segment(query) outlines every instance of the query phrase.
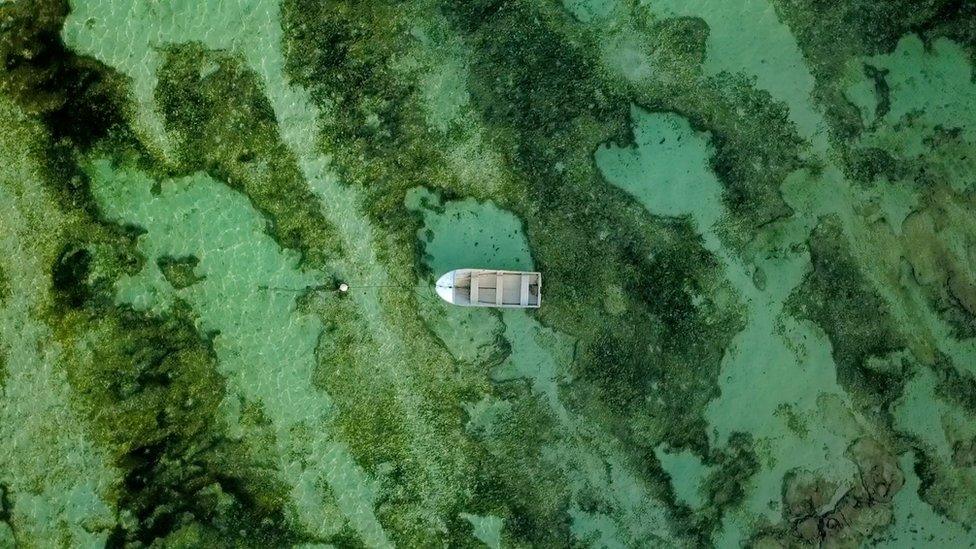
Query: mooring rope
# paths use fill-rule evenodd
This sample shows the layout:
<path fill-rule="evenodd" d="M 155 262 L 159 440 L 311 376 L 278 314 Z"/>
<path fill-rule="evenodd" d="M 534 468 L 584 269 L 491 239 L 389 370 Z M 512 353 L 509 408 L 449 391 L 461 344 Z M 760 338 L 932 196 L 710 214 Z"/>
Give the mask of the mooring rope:
<path fill-rule="evenodd" d="M 413 289 L 414 286 L 399 284 L 360 284 L 352 285 L 345 283 L 341 283 L 336 287 L 331 287 L 331 285 L 308 286 L 303 288 L 290 288 L 262 285 L 258 287 L 260 290 L 283 291 L 295 292 L 299 293 L 312 291 L 317 292 L 344 293 L 354 289 L 365 288 L 390 288 Z"/>

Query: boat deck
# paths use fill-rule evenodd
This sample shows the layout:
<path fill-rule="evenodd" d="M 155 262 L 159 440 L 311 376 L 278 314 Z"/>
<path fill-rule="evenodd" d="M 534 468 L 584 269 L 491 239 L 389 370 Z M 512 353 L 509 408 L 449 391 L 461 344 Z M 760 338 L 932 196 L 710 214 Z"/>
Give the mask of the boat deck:
<path fill-rule="evenodd" d="M 541 274 L 536 272 L 527 272 L 480 269 L 460 269 L 451 272 L 452 278 L 450 285 L 453 291 L 449 299 L 445 296 L 441 296 L 455 304 L 465 306 L 536 308 L 541 305 Z"/>

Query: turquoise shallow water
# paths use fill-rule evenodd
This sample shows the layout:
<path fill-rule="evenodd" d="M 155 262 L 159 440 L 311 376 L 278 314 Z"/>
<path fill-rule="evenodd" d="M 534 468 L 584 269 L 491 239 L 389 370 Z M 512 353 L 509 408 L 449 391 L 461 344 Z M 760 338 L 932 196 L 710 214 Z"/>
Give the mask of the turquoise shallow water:
<path fill-rule="evenodd" d="M 971 547 L 976 545 L 976 189 L 976 43 L 973 14 L 951 2 L 642 1 L 592 0 L 506 2 L 243 0 L 192 2 L 43 0 L 0 5 L 0 547 L 712 547 Z M 468 267 L 542 271 L 542 306 L 535 311 L 456 307 L 439 300 L 432 285 L 443 272 Z"/>

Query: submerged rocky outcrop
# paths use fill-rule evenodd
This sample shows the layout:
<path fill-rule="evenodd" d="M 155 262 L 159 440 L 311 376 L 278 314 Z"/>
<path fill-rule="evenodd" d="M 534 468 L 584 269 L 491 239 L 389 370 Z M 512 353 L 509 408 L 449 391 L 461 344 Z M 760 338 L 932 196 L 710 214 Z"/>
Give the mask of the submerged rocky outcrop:
<path fill-rule="evenodd" d="M 854 547 L 868 544 L 973 546 L 976 496 L 976 201 L 975 15 L 965 2 L 577 0 L 351 1 L 253 0 L 191 2 L 40 0 L 0 5 L 0 546 L 608 546 Z M 430 288 L 441 269 L 499 265 L 543 271 L 543 308 L 533 312 L 449 308 Z"/>

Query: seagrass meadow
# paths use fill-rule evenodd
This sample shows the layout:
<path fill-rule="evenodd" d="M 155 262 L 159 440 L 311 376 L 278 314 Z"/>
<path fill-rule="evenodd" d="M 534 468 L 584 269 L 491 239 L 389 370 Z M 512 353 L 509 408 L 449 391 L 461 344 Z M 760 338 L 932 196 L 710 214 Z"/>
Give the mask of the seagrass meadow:
<path fill-rule="evenodd" d="M 976 547 L 976 0 L 0 0 L 0 548 L 97 547 Z M 541 271 L 543 307 L 532 311 L 450 306 L 438 298 L 433 283 L 444 272 L 464 267 Z"/>

